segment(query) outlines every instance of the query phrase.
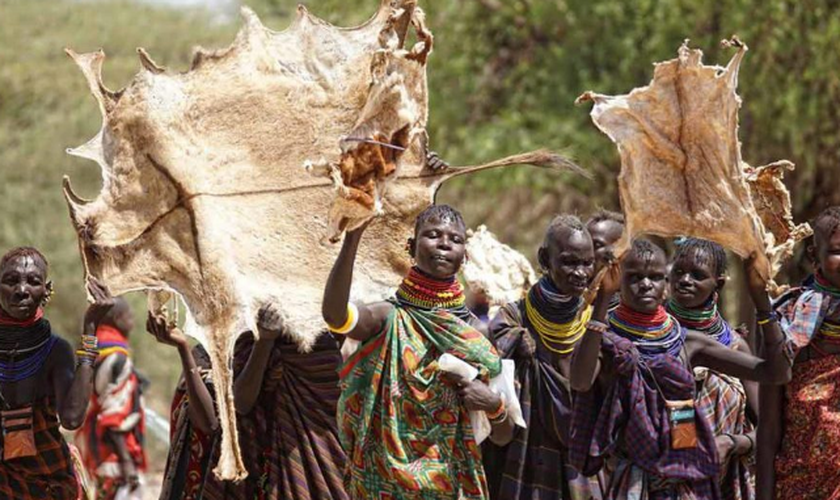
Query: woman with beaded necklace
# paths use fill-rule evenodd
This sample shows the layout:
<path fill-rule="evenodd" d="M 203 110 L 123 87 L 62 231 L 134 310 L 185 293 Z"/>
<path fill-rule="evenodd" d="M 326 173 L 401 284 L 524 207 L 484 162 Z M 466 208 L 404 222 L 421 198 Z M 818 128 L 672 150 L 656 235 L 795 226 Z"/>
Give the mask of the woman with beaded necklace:
<path fill-rule="evenodd" d="M 345 361 L 340 371 L 342 393 L 337 414 L 341 442 L 349 458 L 344 481 L 350 498 L 487 499 L 487 484 L 467 411 L 485 411 L 493 427 L 492 440 L 503 443 L 510 439 L 512 424 L 507 415 L 504 399 L 489 389 L 486 381 L 501 372 L 501 361 L 491 344 L 473 325 L 478 323 L 465 307 L 464 290 L 455 277 L 465 257 L 465 227 L 461 214 L 447 205 L 433 205 L 421 213 L 416 219 L 414 235 L 407 244 L 415 264 L 400 286 L 394 298 L 384 302 L 360 305 L 348 303 L 355 257 L 364 227 L 347 234 L 326 286 L 322 313 L 331 330 L 362 343 Z M 448 353 L 477 368 L 479 375 L 474 381 L 445 376 L 438 366 L 438 357 Z"/>
<path fill-rule="evenodd" d="M 753 382 L 743 382 L 736 378 L 701 367 L 695 367 L 694 372 L 699 389 L 697 396 L 698 409 L 708 418 L 713 432 L 722 469 L 719 480 L 723 500 L 752 500 L 756 495 L 749 462 L 755 447 L 754 425 L 758 415 L 758 386 Z M 747 354 L 751 353 L 749 346 L 731 327 L 718 311 L 718 296 L 726 281 L 726 254 L 722 246 L 710 241 L 687 237 L 677 244 L 677 251 L 673 259 L 670 274 L 670 297 L 666 308 L 686 329 L 707 335 L 723 345 Z"/>
<path fill-rule="evenodd" d="M 490 337 L 502 357 L 515 360 L 520 401 L 527 424 L 527 428 L 516 428 L 512 442 L 504 447 L 489 444 L 483 447 L 485 468 L 490 486 L 491 499 L 587 500 L 603 498 L 598 478 L 585 478 L 568 465 L 567 448 L 572 403 L 569 387 L 571 353 L 583 334 L 592 309 L 582 310 L 584 303 L 582 295 L 592 278 L 595 261 L 593 242 L 586 228 L 576 216 L 560 214 L 551 221 L 538 252 L 538 259 L 543 275 L 523 299 L 503 306 L 489 325 Z"/>
<path fill-rule="evenodd" d="M 719 464 L 714 436 L 707 420 L 695 407 L 696 388 L 692 367 L 703 366 L 727 375 L 766 383 L 783 384 L 789 380 L 790 372 L 782 333 L 772 314 L 765 284 L 750 258 L 745 264 L 750 293 L 761 321 L 766 355 L 764 359 L 726 347 L 707 335 L 685 329 L 663 307 L 667 286 L 667 262 L 664 250 L 646 240 L 635 240 L 620 266 L 612 265 L 600 287 L 586 331 L 573 356 L 570 382 L 575 393 L 570 448 L 570 463 L 587 476 L 599 471 L 608 457 L 611 463 L 607 497 L 611 499 L 656 500 L 715 500 L 720 498 L 718 482 Z M 609 298 L 620 289 L 622 303 L 608 315 Z"/>
<path fill-rule="evenodd" d="M 807 248 L 815 272 L 801 285 L 779 298 L 775 308 L 794 354 L 792 379 L 787 388 L 761 385 L 761 419 L 758 432 L 757 487 L 760 499 L 835 500 L 840 498 L 840 206 L 825 209 L 811 223 L 814 229 L 813 244 Z"/>
<path fill-rule="evenodd" d="M 3 427 L 2 458 L 0 462 L 0 498 L 69 500 L 77 498 L 80 494 L 68 447 L 59 430 L 59 424 L 70 431 L 79 428 L 83 422 L 92 387 L 93 365 L 98 353 L 95 331 L 102 318 L 114 305 L 106 289 L 93 280 L 88 287 L 95 300 L 85 314 L 81 348 L 76 361 L 69 343 L 56 335 L 43 315 L 43 308 L 52 292 L 52 283 L 47 280 L 48 263 L 40 251 L 29 247 L 21 247 L 9 251 L 0 260 L 0 407 Z"/>

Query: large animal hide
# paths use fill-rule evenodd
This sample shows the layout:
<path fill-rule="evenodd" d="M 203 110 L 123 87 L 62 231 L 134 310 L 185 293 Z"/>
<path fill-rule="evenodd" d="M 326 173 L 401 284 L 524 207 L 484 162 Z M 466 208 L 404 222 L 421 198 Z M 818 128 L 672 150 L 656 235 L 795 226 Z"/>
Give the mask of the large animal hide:
<path fill-rule="evenodd" d="M 68 53 L 82 70 L 104 118 L 101 130 L 89 143 L 67 152 L 96 161 L 102 169 L 103 187 L 96 199 L 88 201 L 75 196 L 67 179 L 64 188 L 87 274 L 99 278 L 116 294 L 139 290 L 161 290 L 176 293 L 186 305 L 186 332 L 206 346 L 213 363 L 224 442 L 216 472 L 222 479 L 240 479 L 246 476 L 238 449 L 229 362 L 237 335 L 246 330 L 254 331 L 257 309 L 269 302 L 277 303 L 286 317 L 287 333 L 305 350 L 325 328 L 319 312 L 323 288 L 339 248 L 327 240 L 338 240 L 343 229 L 355 227 L 377 215 L 359 250 L 353 293 L 354 301 L 380 300 L 410 266 L 405 247 L 415 216 L 431 203 L 438 186 L 450 177 L 482 169 L 526 162 L 544 166 L 574 166 L 560 157 L 540 150 L 475 167 L 454 167 L 438 173 L 425 167 L 427 110 L 426 61 L 433 42 L 414 0 L 384 0 L 375 16 L 361 27 L 335 28 L 299 7 L 297 19 L 282 33 L 265 28 L 251 11 L 243 8 L 244 25 L 229 48 L 213 51 L 198 50 L 189 71 L 177 74 L 160 67 L 140 48 L 141 70 L 126 88 L 115 92 L 103 86 L 101 75 L 104 53 Z M 411 26 L 417 43 L 405 49 Z"/>
<path fill-rule="evenodd" d="M 792 254 L 794 244 L 811 233 L 808 224 L 796 226 L 792 220 L 789 195 L 781 180 L 784 171 L 794 168 L 792 163 L 783 161 L 754 169 L 742 161 L 738 133 L 738 111 L 742 101 L 736 93 L 739 67 L 748 48 L 736 38 L 723 44 L 737 47 L 738 51 L 725 68 L 702 64 L 702 52 L 681 45 L 676 59 L 656 64 L 653 81 L 648 86 L 635 89 L 628 95 L 608 96 L 587 92 L 578 101 L 592 100 L 595 104 L 591 112 L 592 120 L 617 145 L 621 158 L 621 172 L 618 178 L 621 203 L 626 217 L 625 236 L 616 252 L 622 252 L 634 235 L 649 233 L 669 237 L 689 235 L 716 241 L 743 257 L 757 253 L 761 272 L 768 280 L 775 276 L 781 262 Z"/>

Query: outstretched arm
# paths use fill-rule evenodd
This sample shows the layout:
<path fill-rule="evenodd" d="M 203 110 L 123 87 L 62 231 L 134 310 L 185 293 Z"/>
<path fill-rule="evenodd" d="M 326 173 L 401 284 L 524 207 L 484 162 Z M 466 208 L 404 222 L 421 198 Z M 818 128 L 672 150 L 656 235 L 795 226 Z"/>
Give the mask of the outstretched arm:
<path fill-rule="evenodd" d="M 334 329 L 339 329 L 343 326 L 350 327 L 354 318 L 349 318 L 349 299 L 355 260 L 359 244 L 363 233 L 369 223 L 365 224 L 359 228 L 346 234 L 338 257 L 332 269 L 325 287 L 322 309 L 324 321 Z M 373 307 L 365 305 L 357 305 L 358 316 L 354 327 L 344 332 L 354 340 L 363 341 L 380 331 L 386 314 L 391 309 L 384 304 Z"/>
<path fill-rule="evenodd" d="M 188 414 L 191 424 L 204 434 L 213 434 L 218 428 L 218 423 L 215 413 L 212 396 L 201 378 L 200 369 L 195 360 L 186 337 L 174 324 L 167 324 L 166 318 L 160 316 L 156 317 L 149 313 L 147 320 L 147 331 L 155 337 L 160 343 L 177 347 L 181 363 L 189 401 Z"/>

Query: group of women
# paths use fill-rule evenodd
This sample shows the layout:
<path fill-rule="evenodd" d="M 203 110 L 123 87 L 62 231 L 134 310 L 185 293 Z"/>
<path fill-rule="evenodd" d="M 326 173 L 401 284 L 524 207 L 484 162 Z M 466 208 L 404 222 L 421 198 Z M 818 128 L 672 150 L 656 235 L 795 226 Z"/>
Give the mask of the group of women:
<path fill-rule="evenodd" d="M 322 314 L 330 330 L 305 354 L 284 333 L 283 317 L 271 303 L 259 310 L 258 335 L 244 334 L 236 345 L 234 392 L 239 438 L 249 478 L 237 483 L 219 481 L 211 472 L 218 454 L 219 434 L 208 355 L 163 318 L 149 316 L 146 329 L 162 343 L 178 348 L 184 372 L 172 404 L 172 440 L 161 499 L 480 499 L 543 500 L 628 499 L 840 499 L 840 208 L 828 208 L 814 220 L 814 239 L 808 249 L 815 273 L 773 304 L 751 258 L 743 262 L 757 322 L 751 332 L 729 325 L 717 304 L 727 280 L 727 255 L 718 244 L 691 238 L 676 240 L 673 258 L 650 240 L 636 239 L 619 262 L 612 258 L 612 246 L 623 233 L 622 215 L 600 211 L 586 223 L 569 214 L 551 220 L 537 254 L 542 276 L 518 301 L 502 306 L 486 324 L 470 312 L 457 274 L 466 256 L 466 227 L 460 214 L 450 206 L 434 205 L 419 215 L 407 247 L 414 264 L 391 299 L 360 305 L 349 301 L 355 257 L 366 226 L 347 233 L 325 288 Z M 80 426 L 89 396 L 97 346 L 90 335 L 114 301 L 94 280 L 89 288 L 96 300 L 88 310 L 76 360 L 70 344 L 53 334 L 41 308 L 50 295 L 46 260 L 37 250 L 25 248 L 10 251 L 0 262 L 0 391 L 2 395 L 3 459 L 0 463 L 0 496 L 7 498 L 77 498 L 77 486 L 67 447 L 57 429 Z M 515 362 L 515 398 L 493 389 L 503 371 L 503 359 Z M 444 354 L 470 365 L 476 376 L 466 377 L 443 369 Z M 476 438 L 475 414 L 489 421 L 489 438 L 480 444 Z M 590 305 L 584 296 L 597 285 L 597 297 Z M 355 349 L 340 350 L 346 339 L 354 340 Z"/>

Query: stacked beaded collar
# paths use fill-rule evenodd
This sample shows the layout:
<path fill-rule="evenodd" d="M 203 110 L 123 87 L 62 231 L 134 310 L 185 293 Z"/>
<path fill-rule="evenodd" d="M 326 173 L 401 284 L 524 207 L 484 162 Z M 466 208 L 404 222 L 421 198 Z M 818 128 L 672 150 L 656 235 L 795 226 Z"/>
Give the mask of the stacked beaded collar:
<path fill-rule="evenodd" d="M 620 336 L 632 341 L 643 357 L 664 354 L 679 356 L 685 340 L 685 331 L 676 319 L 666 312 L 665 308 L 661 306 L 653 313 L 643 313 L 632 310 L 623 303 L 609 313 L 608 318 L 612 331 Z"/>
<path fill-rule="evenodd" d="M 673 299 L 669 300 L 667 307 L 668 312 L 674 316 L 683 327 L 706 334 L 725 346 L 730 347 L 733 341 L 732 331 L 730 326 L 726 320 L 719 314 L 715 293 L 707 302 L 698 308 L 691 309 L 683 307 Z"/>
<path fill-rule="evenodd" d="M 42 369 L 58 338 L 52 335 L 50 324 L 43 316 L 43 312 L 40 308 L 33 318 L 21 321 L 11 318 L 0 311 L 0 382 L 7 383 L 18 382 L 34 375 Z"/>
<path fill-rule="evenodd" d="M 465 304 L 466 302 L 463 288 L 459 281 L 454 277 L 445 280 L 441 280 L 428 276 L 414 266 L 400 284 L 396 294 L 397 300 L 400 304 L 426 310 L 435 310 L 440 309 L 447 310 L 463 318 L 469 317 L 470 313 Z"/>
<path fill-rule="evenodd" d="M 532 329 L 536 332 L 545 348 L 552 352 L 564 355 L 572 352 L 576 343 L 586 331 L 586 324 L 591 317 L 592 309 L 588 308 L 579 315 L 583 302 L 582 297 L 571 297 L 560 294 L 548 276 L 543 276 L 537 284 L 531 287 L 525 299 L 525 309 L 527 320 Z"/>

